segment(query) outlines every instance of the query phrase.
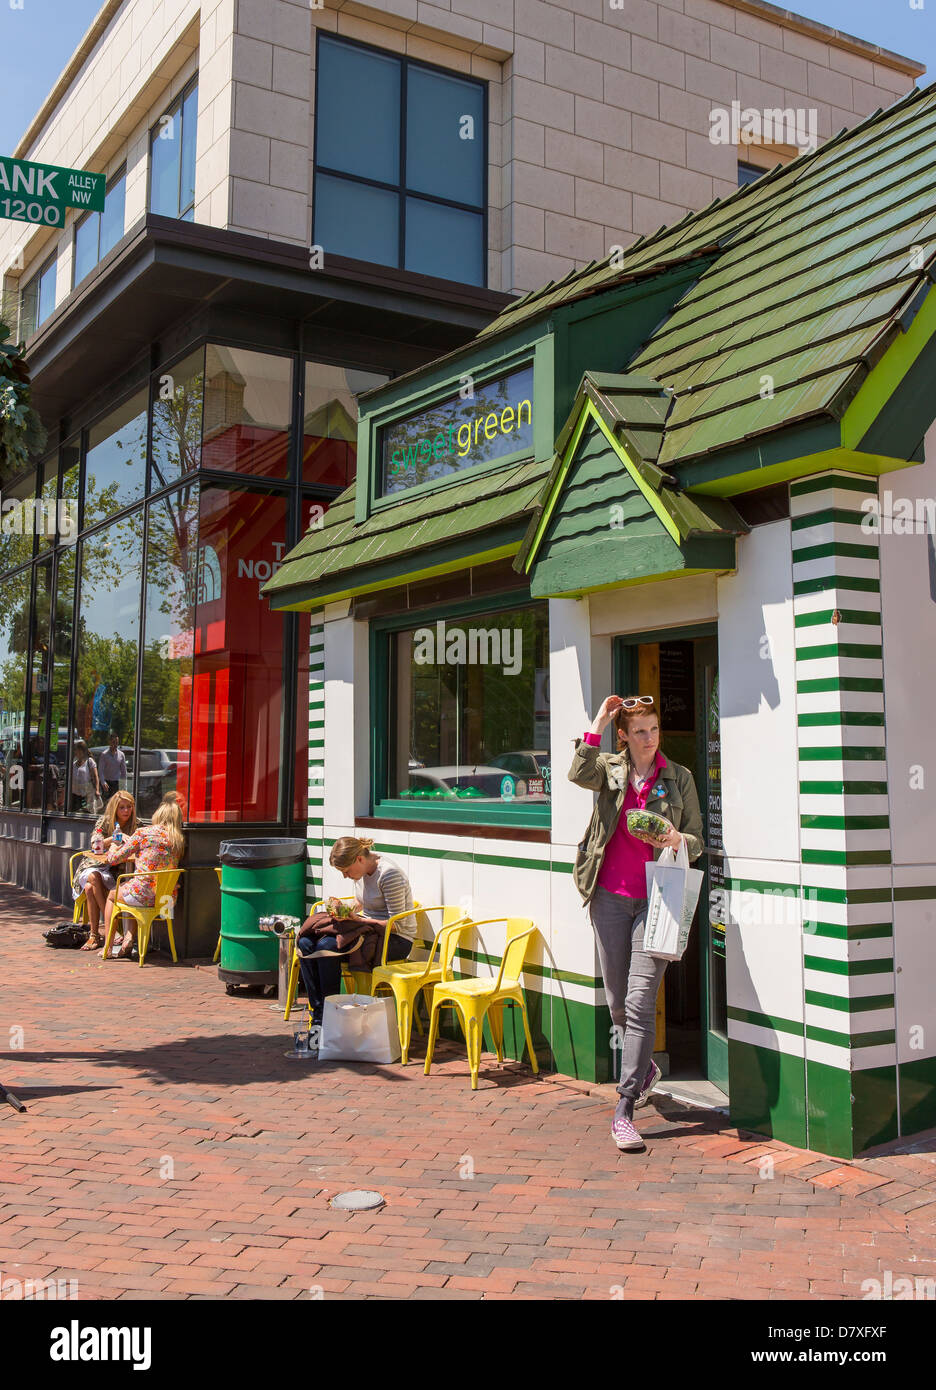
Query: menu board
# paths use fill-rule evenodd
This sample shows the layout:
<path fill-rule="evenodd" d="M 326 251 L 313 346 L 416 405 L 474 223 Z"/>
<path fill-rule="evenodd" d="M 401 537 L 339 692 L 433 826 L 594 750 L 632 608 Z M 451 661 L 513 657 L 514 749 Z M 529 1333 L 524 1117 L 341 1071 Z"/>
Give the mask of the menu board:
<path fill-rule="evenodd" d="M 695 724 L 694 704 L 694 656 L 693 643 L 689 641 L 659 643 L 661 716 L 662 730 L 688 731 L 693 729 Z"/>

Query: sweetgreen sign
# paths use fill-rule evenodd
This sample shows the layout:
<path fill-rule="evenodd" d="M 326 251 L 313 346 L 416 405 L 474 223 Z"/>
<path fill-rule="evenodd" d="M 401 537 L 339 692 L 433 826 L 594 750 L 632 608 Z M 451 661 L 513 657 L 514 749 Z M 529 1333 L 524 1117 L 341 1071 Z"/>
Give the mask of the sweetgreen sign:
<path fill-rule="evenodd" d="M 82 208 L 103 212 L 105 204 L 106 175 L 4 157 L 0 157 L 0 217 L 49 226 L 63 226 L 67 208 Z"/>

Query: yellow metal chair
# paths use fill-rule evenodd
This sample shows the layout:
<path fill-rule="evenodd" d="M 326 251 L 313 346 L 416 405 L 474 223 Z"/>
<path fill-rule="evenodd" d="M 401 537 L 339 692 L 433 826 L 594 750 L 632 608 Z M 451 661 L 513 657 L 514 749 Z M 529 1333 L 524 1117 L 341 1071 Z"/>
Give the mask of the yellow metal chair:
<path fill-rule="evenodd" d="M 172 924 L 173 892 L 179 877 L 184 871 L 180 869 L 154 871 L 138 871 L 134 874 L 119 875 L 116 886 L 119 893 L 121 883 L 136 877 L 150 877 L 155 879 L 155 904 L 151 907 L 140 907 L 117 902 L 113 911 L 105 942 L 104 960 L 109 959 L 116 928 L 115 923 L 118 915 L 128 915 L 137 921 L 139 927 L 137 945 L 140 966 L 144 965 L 153 923 L 157 918 L 166 922 L 173 963 L 178 961 Z"/>
<path fill-rule="evenodd" d="M 342 976 L 347 992 L 361 994 L 371 994 L 371 971 L 351 970 L 342 960 Z M 301 958 L 296 942 L 293 947 L 284 1016 L 284 1021 L 288 1020 L 297 993 Z M 393 924 L 409 916 L 420 908 L 420 904 L 414 901 L 413 908 L 389 918 L 385 930 L 381 961 L 385 966 L 389 937 Z M 325 900 L 313 904 L 310 915 L 314 914 L 325 907 Z M 337 899 L 343 902 L 354 902 L 356 898 L 352 895 Z M 422 1032 L 422 1025 L 417 1016 L 416 1022 L 418 1031 Z"/>
<path fill-rule="evenodd" d="M 434 937 L 428 959 L 424 961 L 404 960 L 386 963 L 386 953 L 389 935 L 385 937 L 382 963 L 371 972 L 371 994 L 376 996 L 381 986 L 390 989 L 395 1001 L 403 1065 L 407 1064 L 413 1019 L 415 1015 L 418 1030 L 420 1026 L 417 1010 L 419 995 L 424 990 L 432 991 L 436 983 L 452 980 L 452 967 L 459 936 L 472 925 L 460 908 L 448 906 L 421 907 L 420 914 L 438 911 L 442 913 L 442 925 Z M 438 952 L 438 964 L 433 964 Z"/>
<path fill-rule="evenodd" d="M 74 902 L 73 917 L 73 922 L 78 925 L 90 922 L 89 911 L 87 903 L 86 893 L 82 891 Z M 69 858 L 69 870 L 71 887 L 74 892 L 74 878 L 76 861 L 83 859 L 88 851 L 80 851 Z"/>
<path fill-rule="evenodd" d="M 530 1034 L 524 997 L 520 980 L 527 952 L 538 929 L 529 918 L 495 918 L 472 924 L 478 927 L 504 922 L 507 929 L 507 940 L 496 980 L 475 978 L 439 983 L 434 987 L 430 1027 L 424 1071 L 428 1076 L 438 1032 L 440 1009 L 447 1006 L 455 1008 L 465 1035 L 471 1078 L 471 1089 L 477 1090 L 484 1016 L 490 1015 L 491 1031 L 498 1061 L 503 1061 L 503 1010 L 509 1003 L 520 1007 L 526 1043 L 533 1072 L 538 1074 L 538 1066 Z"/>
<path fill-rule="evenodd" d="M 218 938 L 213 958 L 213 963 L 219 962 L 222 940 L 220 926 Z M 222 876 L 222 871 L 221 867 L 216 867 L 215 871 L 217 875 L 218 883 L 220 888 Z"/>

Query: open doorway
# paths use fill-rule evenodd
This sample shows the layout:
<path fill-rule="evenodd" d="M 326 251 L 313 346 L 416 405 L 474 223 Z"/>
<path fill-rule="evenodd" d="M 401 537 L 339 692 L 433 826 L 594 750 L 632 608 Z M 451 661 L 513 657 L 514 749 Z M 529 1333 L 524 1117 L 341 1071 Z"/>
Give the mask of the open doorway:
<path fill-rule="evenodd" d="M 705 873 L 698 909 L 684 957 L 668 966 L 663 984 L 662 1009 L 658 1008 L 657 1050 L 668 1054 L 670 1076 L 687 1079 L 704 1077 L 727 1094 L 728 1077 L 724 923 L 717 908 L 721 895 L 711 893 L 723 883 L 721 822 L 720 745 L 718 710 L 717 636 L 714 624 L 617 638 L 615 642 L 615 689 L 619 694 L 652 694 L 660 713 L 662 750 L 667 758 L 690 769 L 699 794 L 706 851 L 698 865 Z"/>

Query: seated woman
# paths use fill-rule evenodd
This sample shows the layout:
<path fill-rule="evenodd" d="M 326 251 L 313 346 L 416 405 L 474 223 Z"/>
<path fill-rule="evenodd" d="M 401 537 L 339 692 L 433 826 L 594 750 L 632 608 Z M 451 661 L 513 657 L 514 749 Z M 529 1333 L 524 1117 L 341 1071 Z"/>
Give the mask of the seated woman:
<path fill-rule="evenodd" d="M 79 862 L 73 877 L 73 896 L 76 901 L 83 891 L 88 905 L 89 921 L 89 938 L 81 950 L 92 950 L 101 946 L 100 928 L 101 916 L 105 911 L 108 894 L 116 887 L 116 875 L 103 859 L 115 843 L 114 836 L 117 831 L 128 841 L 137 829 L 136 807 L 133 796 L 127 792 L 119 792 L 111 797 L 102 815 L 98 818 L 91 836 L 90 853 Z"/>
<path fill-rule="evenodd" d="M 355 885 L 356 904 L 351 922 L 376 922 L 385 926 L 390 917 L 413 907 L 412 890 L 406 875 L 393 861 L 373 852 L 373 840 L 343 837 L 335 842 L 330 853 L 330 864 Z M 341 992 L 341 959 L 336 953 L 336 939 L 333 934 L 298 937 L 297 946 L 301 957 L 300 968 L 309 1001 L 312 1026 L 322 1025 L 324 998 Z M 390 935 L 387 953 L 387 962 L 405 959 L 411 951 L 416 932 L 416 920 L 414 915 L 399 921 Z"/>
<path fill-rule="evenodd" d="M 131 858 L 135 861 L 133 877 L 108 894 L 104 922 L 105 940 L 114 911 L 119 912 L 121 903 L 141 907 L 153 907 L 155 903 L 155 871 L 178 868 L 184 851 L 181 814 L 176 800 L 164 799 L 153 813 L 151 824 L 138 827 L 133 835 L 122 844 L 113 846 L 107 854 L 107 863 L 113 867 Z M 134 946 L 137 925 L 134 919 L 126 918 L 130 925 L 123 937 L 117 955 L 123 958 L 129 957 Z M 174 902 L 178 891 L 177 886 L 172 895 Z"/>

